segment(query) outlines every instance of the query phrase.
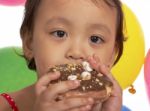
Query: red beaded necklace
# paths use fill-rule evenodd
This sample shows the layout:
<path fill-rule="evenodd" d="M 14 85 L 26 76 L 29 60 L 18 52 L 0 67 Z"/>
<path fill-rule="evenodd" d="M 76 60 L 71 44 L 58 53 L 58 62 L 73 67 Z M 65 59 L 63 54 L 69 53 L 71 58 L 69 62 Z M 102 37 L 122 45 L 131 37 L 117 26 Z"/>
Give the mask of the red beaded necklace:
<path fill-rule="evenodd" d="M 19 111 L 15 103 L 15 102 L 8 94 L 4 93 L 0 95 L 2 96 L 6 99 L 10 106 L 13 111 Z"/>

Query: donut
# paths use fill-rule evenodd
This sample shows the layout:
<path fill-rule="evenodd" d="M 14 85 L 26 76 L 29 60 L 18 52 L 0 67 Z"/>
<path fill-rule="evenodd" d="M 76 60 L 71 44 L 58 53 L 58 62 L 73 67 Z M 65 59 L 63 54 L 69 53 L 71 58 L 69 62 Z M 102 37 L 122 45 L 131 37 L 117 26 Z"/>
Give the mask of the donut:
<path fill-rule="evenodd" d="M 102 74 L 91 67 L 89 63 L 85 61 L 79 64 L 74 63 L 70 64 L 65 64 L 55 65 L 55 66 L 50 68 L 48 72 L 54 72 L 59 71 L 61 75 L 60 76 L 57 80 L 55 80 L 51 81 L 51 84 L 59 83 L 60 82 L 70 80 L 79 80 L 80 82 L 80 86 L 77 88 L 73 90 L 65 95 L 66 97 L 77 96 L 83 96 L 92 97 L 97 100 L 103 101 L 110 96 L 111 92 L 112 92 L 113 84 L 110 80 L 106 75 Z"/>

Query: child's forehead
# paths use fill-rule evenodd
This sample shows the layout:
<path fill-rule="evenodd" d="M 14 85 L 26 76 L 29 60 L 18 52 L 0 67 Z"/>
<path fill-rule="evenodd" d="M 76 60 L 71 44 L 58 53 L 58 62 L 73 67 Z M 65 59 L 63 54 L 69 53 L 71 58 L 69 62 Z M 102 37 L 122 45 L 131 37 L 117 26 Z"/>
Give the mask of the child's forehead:
<path fill-rule="evenodd" d="M 108 0 L 42 0 L 41 3 L 42 4 L 46 4 L 50 6 L 48 7 L 50 7 L 54 6 L 57 10 L 58 6 L 59 8 L 64 6 L 65 7 L 71 5 L 69 6 L 76 5 L 74 6 L 82 5 L 84 8 L 85 6 L 88 7 L 89 6 L 90 8 L 90 6 L 102 8 L 105 8 L 105 10 L 109 10 L 107 9 L 111 10 L 114 8 L 110 6 L 109 6 L 107 2 L 106 1 Z"/>
<path fill-rule="evenodd" d="M 105 24 L 110 28 L 114 28 L 115 30 L 116 20 L 116 9 L 115 11 L 104 2 L 104 0 L 99 0 L 99 2 L 94 2 L 94 0 L 43 0 L 40 7 L 38 12 L 37 15 L 38 21 L 41 21 L 41 19 L 45 19 L 44 22 L 45 25 L 47 23 L 49 19 L 57 17 L 66 18 L 69 22 L 69 20 L 71 21 L 70 23 L 80 24 L 80 26 L 86 26 L 84 25 L 85 23 L 87 27 L 87 24 L 94 24 L 96 23 Z M 54 23 L 60 23 L 58 21 Z M 50 21 L 52 21 L 54 22 L 54 19 Z M 63 21 L 66 21 L 66 20 L 63 19 Z M 64 22 L 66 23 L 68 22 Z M 61 20 L 62 22 L 62 19 Z"/>
<path fill-rule="evenodd" d="M 82 10 L 86 10 L 86 12 L 90 11 L 94 11 L 91 13 L 103 13 L 112 14 L 113 16 L 116 15 L 117 11 L 116 8 L 110 6 L 104 1 L 106 0 L 42 0 L 42 1 L 39 7 L 37 8 L 39 9 L 41 13 L 49 11 L 51 12 L 51 11 L 55 12 L 59 11 L 57 12 L 62 12 L 66 10 L 66 9 L 71 11 L 75 11 L 73 12 L 72 13 L 72 14 L 78 10 L 78 13 L 82 13 Z"/>

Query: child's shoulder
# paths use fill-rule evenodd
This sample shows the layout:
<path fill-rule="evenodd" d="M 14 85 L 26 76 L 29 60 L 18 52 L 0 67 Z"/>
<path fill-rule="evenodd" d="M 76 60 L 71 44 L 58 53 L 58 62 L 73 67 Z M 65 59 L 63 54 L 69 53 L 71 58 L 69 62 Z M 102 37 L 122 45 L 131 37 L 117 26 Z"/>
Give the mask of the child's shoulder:
<path fill-rule="evenodd" d="M 0 104 L 1 102 L 0 107 L 0 111 L 2 110 L 3 111 L 10 111 L 11 109 L 11 105 L 10 104 L 16 103 L 14 102 L 15 100 L 14 94 L 17 95 L 14 93 L 3 93 L 1 94 L 0 95 Z"/>
<path fill-rule="evenodd" d="M 10 109 L 8 106 L 8 104 L 6 100 L 1 96 L 0 97 L 0 111 L 9 111 Z"/>
<path fill-rule="evenodd" d="M 30 102 L 31 104 L 31 99 L 27 99 L 30 98 L 32 98 L 32 95 L 30 95 L 31 91 L 31 88 L 27 87 L 28 88 L 25 88 L 21 90 L 11 93 L 5 93 L 7 94 L 13 99 L 16 105 L 19 109 L 19 110 L 24 111 L 24 109 L 28 108 L 23 106 L 29 106 Z M 1 102 L 0 107 L 0 111 L 10 111 L 10 106 L 6 99 L 2 96 L 0 96 L 0 104 Z"/>

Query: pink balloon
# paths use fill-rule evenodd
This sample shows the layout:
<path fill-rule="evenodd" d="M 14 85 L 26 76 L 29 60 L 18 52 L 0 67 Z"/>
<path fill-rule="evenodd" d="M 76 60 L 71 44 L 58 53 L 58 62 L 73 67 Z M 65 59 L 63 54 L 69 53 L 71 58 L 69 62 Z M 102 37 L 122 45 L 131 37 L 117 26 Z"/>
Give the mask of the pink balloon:
<path fill-rule="evenodd" d="M 147 92 L 149 99 L 150 102 L 150 48 L 145 59 L 144 70 L 144 75 L 147 89 Z"/>
<path fill-rule="evenodd" d="M 14 6 L 23 5 L 24 5 L 26 0 L 0 0 L 0 5 Z"/>

